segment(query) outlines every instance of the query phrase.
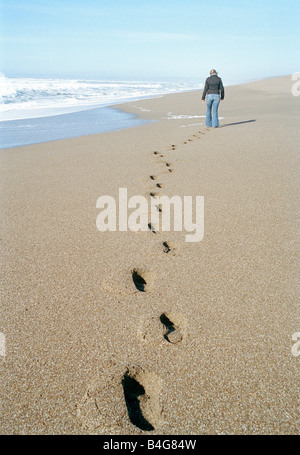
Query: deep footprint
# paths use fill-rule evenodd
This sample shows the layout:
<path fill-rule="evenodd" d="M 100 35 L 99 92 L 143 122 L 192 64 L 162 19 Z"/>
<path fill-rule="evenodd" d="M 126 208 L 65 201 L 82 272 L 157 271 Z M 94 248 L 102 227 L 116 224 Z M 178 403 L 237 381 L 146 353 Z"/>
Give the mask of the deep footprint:
<path fill-rule="evenodd" d="M 143 278 L 143 276 L 142 272 L 136 269 L 134 269 L 132 273 L 132 278 L 135 285 L 138 291 L 139 290 L 141 292 L 146 292 L 147 285 L 147 281 Z"/>
<path fill-rule="evenodd" d="M 179 327 L 174 323 L 166 313 L 163 313 L 160 317 L 160 319 L 161 323 L 165 326 L 165 330 L 164 337 L 169 343 L 174 344 L 181 342 L 183 338 L 183 336 L 181 332 Z"/>
<path fill-rule="evenodd" d="M 132 424 L 144 431 L 153 431 L 160 421 L 161 414 L 161 410 L 159 402 L 159 395 L 161 387 L 161 379 L 155 375 L 145 372 L 141 367 L 133 366 L 128 368 L 122 379 L 122 385 L 124 393 L 124 396 L 129 418 Z"/>
<path fill-rule="evenodd" d="M 136 288 L 139 292 L 150 292 L 155 278 L 155 273 L 149 270 L 142 268 L 136 268 L 131 271 L 131 274 L 132 280 Z"/>
<path fill-rule="evenodd" d="M 154 227 L 150 222 L 148 225 L 149 230 L 153 233 L 156 234 L 157 233 Z"/>
<path fill-rule="evenodd" d="M 174 242 L 170 242 L 165 241 L 162 245 L 163 245 L 163 252 L 167 254 L 175 255 L 176 253 L 176 244 L 172 243 Z"/>
<path fill-rule="evenodd" d="M 159 195 L 158 194 L 154 192 L 150 192 L 150 196 L 154 198 L 155 198 Z"/>
<path fill-rule="evenodd" d="M 163 250 L 165 253 L 169 253 L 171 250 L 171 249 L 168 243 L 167 242 L 163 242 L 163 248 L 164 246 Z"/>

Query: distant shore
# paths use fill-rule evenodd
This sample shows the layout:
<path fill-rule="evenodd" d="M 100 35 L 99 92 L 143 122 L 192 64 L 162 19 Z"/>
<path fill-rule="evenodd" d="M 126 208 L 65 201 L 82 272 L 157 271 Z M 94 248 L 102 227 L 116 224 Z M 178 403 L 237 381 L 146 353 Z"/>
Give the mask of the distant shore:
<path fill-rule="evenodd" d="M 225 87 L 225 99 L 220 106 L 220 128 L 205 128 L 205 105 L 201 104 L 201 91 L 179 93 L 115 105 L 116 109 L 137 116 L 146 123 L 117 131 L 0 150 L 1 180 L 1 222 L 3 286 L 1 293 L 0 335 L 5 344 L 0 357 L 2 397 L 2 434 L 192 435 L 203 434 L 298 434 L 297 380 L 299 361 L 293 354 L 294 334 L 298 332 L 297 317 L 299 302 L 298 294 L 299 172 L 299 98 L 292 97 L 290 76 Z M 148 232 L 118 231 L 99 232 L 96 225 L 98 197 L 108 195 L 118 201 L 119 188 L 126 188 L 129 196 L 142 195 L 149 201 L 161 196 L 204 196 L 204 239 L 196 243 L 186 243 L 184 231 L 164 232 L 149 228 Z"/>

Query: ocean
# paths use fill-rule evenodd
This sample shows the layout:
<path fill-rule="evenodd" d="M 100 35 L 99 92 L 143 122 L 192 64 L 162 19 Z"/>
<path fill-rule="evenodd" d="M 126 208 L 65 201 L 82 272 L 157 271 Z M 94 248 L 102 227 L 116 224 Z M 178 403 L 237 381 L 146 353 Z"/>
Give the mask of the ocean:
<path fill-rule="evenodd" d="M 199 90 L 204 87 L 202 83 L 182 81 L 111 81 L 68 79 L 10 78 L 0 74 L 0 149 L 80 136 L 118 130 L 142 124 L 147 122 L 134 115 L 122 112 L 114 108 L 113 105 L 167 94 L 192 90 Z"/>

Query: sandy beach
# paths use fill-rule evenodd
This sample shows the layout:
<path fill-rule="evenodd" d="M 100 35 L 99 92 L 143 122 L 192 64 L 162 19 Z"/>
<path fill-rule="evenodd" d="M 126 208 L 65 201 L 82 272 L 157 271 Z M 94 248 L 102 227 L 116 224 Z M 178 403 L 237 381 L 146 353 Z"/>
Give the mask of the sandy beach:
<path fill-rule="evenodd" d="M 197 435 L 208 434 L 299 434 L 298 396 L 299 358 L 292 354 L 293 334 L 299 331 L 299 195 L 300 97 L 292 96 L 290 76 L 225 87 L 225 99 L 220 106 L 220 128 L 205 128 L 205 105 L 201 103 L 201 91 L 174 94 L 122 104 L 117 108 L 155 122 L 115 132 L 1 150 L 1 198 L 2 278 L 0 331 L 5 337 L 5 355 L 0 355 L 1 381 L 1 434 Z M 119 188 L 127 188 L 128 196 L 141 195 L 151 200 L 151 195 L 203 196 L 205 202 L 204 239 L 191 244 L 185 241 L 186 232 L 131 232 L 100 232 L 96 226 L 98 197 L 108 194 L 118 200 Z"/>

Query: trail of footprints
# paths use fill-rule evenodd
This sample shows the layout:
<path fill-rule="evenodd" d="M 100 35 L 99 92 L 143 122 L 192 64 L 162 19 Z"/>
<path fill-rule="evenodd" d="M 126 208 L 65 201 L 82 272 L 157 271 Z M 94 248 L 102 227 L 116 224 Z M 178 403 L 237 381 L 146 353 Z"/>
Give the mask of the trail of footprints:
<path fill-rule="evenodd" d="M 126 406 L 131 423 L 140 429 L 146 431 L 153 431 L 159 424 L 162 412 L 160 407 L 159 398 L 162 382 L 160 378 L 152 373 L 146 372 L 139 366 L 131 366 L 127 370 L 122 379 L 122 384 Z M 187 319 L 181 313 L 168 313 L 166 312 L 157 317 L 152 318 L 144 323 L 144 333 L 142 333 L 142 339 L 147 342 L 160 342 L 164 340 L 170 345 L 176 345 L 181 343 L 185 335 L 187 328 Z M 137 291 L 142 293 L 147 292 L 148 288 L 151 283 L 151 277 L 148 272 L 144 270 L 134 269 L 132 272 L 132 279 Z M 156 173 L 149 176 L 155 187 L 150 193 L 150 198 L 157 198 L 159 195 L 158 191 L 166 186 L 164 183 L 159 182 Z M 170 256 L 176 255 L 177 250 L 177 246 L 174 242 L 164 241 L 162 244 L 162 252 Z M 165 161 L 164 164 L 169 173 L 174 173 L 174 169 L 172 163 Z M 154 226 L 150 222 L 148 226 L 151 233 L 158 234 Z M 153 154 L 158 159 L 164 158 L 164 155 L 155 150 Z M 175 151 L 178 147 L 173 144 L 170 150 Z M 157 204 L 157 210 L 161 213 L 162 207 Z M 184 144 L 193 141 L 193 139 L 188 139 Z M 194 139 L 199 136 L 193 135 Z"/>
<path fill-rule="evenodd" d="M 126 370 L 122 378 L 121 383 L 128 416 L 131 423 L 141 430 L 146 431 L 152 431 L 159 427 L 161 421 L 162 411 L 159 399 L 162 387 L 162 381 L 160 377 L 154 374 L 144 370 L 139 365 L 130 365 Z M 164 312 L 158 316 L 144 321 L 144 330 L 141 337 L 144 341 L 152 344 L 165 342 L 169 345 L 176 345 L 180 344 L 186 335 L 188 323 L 187 318 L 180 313 L 172 312 Z M 137 268 L 132 270 L 131 277 L 137 292 L 146 293 L 151 289 L 151 285 L 153 281 L 153 274 L 145 269 L 139 269 Z M 163 254 L 170 256 L 175 256 L 177 252 L 177 244 L 169 241 L 164 241 L 161 245 Z M 158 176 L 154 174 L 149 177 L 155 187 L 150 193 L 150 197 L 155 198 L 160 195 L 157 191 L 165 187 L 165 184 L 158 181 Z M 168 161 L 163 163 L 170 174 L 175 171 L 172 164 Z M 154 156 L 159 159 L 165 156 L 157 151 L 153 151 Z M 149 223 L 148 228 L 154 234 L 158 234 L 153 225 Z M 84 405 L 90 398 L 89 393 L 87 393 L 83 401 Z M 177 151 L 177 146 L 173 144 L 170 151 Z M 195 139 L 190 138 L 182 144 L 187 144 Z M 157 205 L 157 210 L 162 211 L 161 206 Z M 199 138 L 195 133 L 192 138 Z M 81 407 L 79 414 L 83 411 Z"/>

